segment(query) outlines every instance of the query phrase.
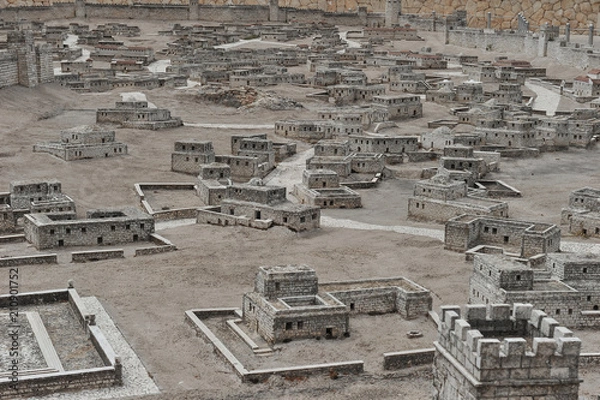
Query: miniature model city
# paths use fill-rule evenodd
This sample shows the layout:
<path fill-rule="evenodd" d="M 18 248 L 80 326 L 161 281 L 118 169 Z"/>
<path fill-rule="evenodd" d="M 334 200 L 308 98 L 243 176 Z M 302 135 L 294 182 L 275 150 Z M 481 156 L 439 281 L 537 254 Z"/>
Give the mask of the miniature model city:
<path fill-rule="evenodd" d="M 509 9 L 415 4 L 412 0 L 328 5 L 270 0 L 268 4 L 192 2 L 113 4 L 85 1 L 25 4 L 18 0 L 0 6 L 0 128 L 2 134 L 0 212 L 0 265 L 6 284 L 1 284 L 0 399 L 207 398 L 393 398 L 446 400 L 479 399 L 594 399 L 600 397 L 600 190 L 597 143 L 600 136 L 600 43 L 594 23 L 600 14 L 600 5 L 585 1 L 529 6 L 528 0 Z"/>

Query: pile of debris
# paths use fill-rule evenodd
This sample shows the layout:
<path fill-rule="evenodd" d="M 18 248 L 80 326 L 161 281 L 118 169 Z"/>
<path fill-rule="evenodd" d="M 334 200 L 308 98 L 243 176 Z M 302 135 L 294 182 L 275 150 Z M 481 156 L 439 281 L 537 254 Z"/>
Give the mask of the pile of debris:
<path fill-rule="evenodd" d="M 225 86 L 215 85 L 204 85 L 196 92 L 195 97 L 197 101 L 207 101 L 229 107 L 241 108 L 245 109 L 259 107 L 271 110 L 282 110 L 299 108 L 303 108 L 302 104 L 288 98 L 281 97 L 271 91 L 264 91 L 249 87 L 242 87 L 230 88 Z"/>

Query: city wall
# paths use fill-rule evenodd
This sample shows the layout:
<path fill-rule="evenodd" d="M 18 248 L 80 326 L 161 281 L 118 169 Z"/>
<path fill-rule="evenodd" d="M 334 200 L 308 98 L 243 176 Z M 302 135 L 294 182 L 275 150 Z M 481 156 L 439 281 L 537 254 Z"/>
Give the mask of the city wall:
<path fill-rule="evenodd" d="M 77 8 L 74 1 L 36 0 L 0 0 L 0 9 L 4 9 L 2 13 L 5 20 L 17 20 L 22 17 L 31 20 L 44 20 L 75 17 L 75 15 L 99 18 L 135 18 L 169 20 L 180 19 L 198 19 L 220 21 L 269 21 L 269 2 L 265 0 L 201 0 L 196 4 L 187 0 L 149 0 L 132 2 L 127 0 L 95 0 L 87 1 L 84 7 Z M 575 2 L 571 0 L 518 0 L 482 2 L 471 0 L 403 0 L 400 7 L 403 14 L 414 14 L 430 18 L 434 10 L 439 18 L 450 14 L 457 10 L 467 10 L 468 26 L 483 28 L 486 24 L 486 16 L 489 11 L 492 15 L 492 27 L 498 29 L 513 29 L 517 27 L 516 15 L 521 11 L 529 21 L 531 28 L 535 28 L 547 22 L 556 25 L 564 25 L 569 21 L 573 29 L 586 29 L 590 23 L 597 23 L 600 10 L 600 3 L 593 0 L 584 0 Z M 314 15 L 305 11 L 320 12 L 319 17 L 340 24 L 353 24 L 359 21 L 366 22 L 359 18 L 358 7 L 365 7 L 367 12 L 383 13 L 385 9 L 385 0 L 341 0 L 337 1 L 317 0 L 279 0 L 279 20 L 302 20 L 310 16 L 309 22 L 315 22 Z M 223 7 L 231 5 L 237 7 Z"/>

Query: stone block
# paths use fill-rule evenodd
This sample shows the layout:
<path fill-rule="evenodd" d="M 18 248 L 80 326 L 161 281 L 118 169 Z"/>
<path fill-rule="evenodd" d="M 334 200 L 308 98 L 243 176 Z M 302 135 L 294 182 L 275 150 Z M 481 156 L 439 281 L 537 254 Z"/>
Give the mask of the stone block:
<path fill-rule="evenodd" d="M 554 329 L 559 326 L 559 323 L 554 318 L 548 317 L 546 317 L 541 320 L 540 328 L 542 335 L 548 338 L 552 338 L 554 335 Z"/>
<path fill-rule="evenodd" d="M 489 319 L 496 321 L 505 321 L 510 319 L 511 313 L 511 306 L 508 304 L 490 304 L 488 310 L 488 315 Z"/>
<path fill-rule="evenodd" d="M 532 310 L 529 320 L 530 323 L 534 328 L 539 329 L 542 318 L 546 317 L 548 315 L 543 311 L 539 310 L 535 309 L 536 310 Z"/>
<path fill-rule="evenodd" d="M 556 339 L 566 337 L 573 337 L 573 332 L 569 329 L 565 327 L 561 326 L 559 326 L 554 329 L 554 332 L 553 337 Z"/>
<path fill-rule="evenodd" d="M 478 305 L 467 305 L 464 310 L 465 314 L 465 320 L 470 321 L 485 320 L 487 315 L 487 309 L 486 305 L 482 305 L 476 304 Z"/>
<path fill-rule="evenodd" d="M 448 319 L 447 314 L 451 312 L 454 312 L 459 317 L 461 313 L 460 306 L 450 305 L 448 306 L 442 306 L 440 307 L 441 321 L 445 323 Z"/>
<path fill-rule="evenodd" d="M 455 323 L 455 333 L 458 339 L 462 341 L 465 341 L 467 337 L 467 332 L 471 329 L 471 325 L 466 321 L 462 319 L 458 319 Z"/>
<path fill-rule="evenodd" d="M 575 356 L 580 354 L 581 348 L 581 343 L 582 343 L 580 339 L 576 337 L 563 337 L 557 339 L 558 344 L 557 349 L 558 353 L 562 354 L 564 356 Z"/>
<path fill-rule="evenodd" d="M 556 340 L 548 338 L 538 338 L 533 338 L 533 351 L 536 355 L 536 358 L 542 356 L 549 356 L 554 355 L 557 349 L 558 345 Z"/>
<path fill-rule="evenodd" d="M 470 330 L 468 331 L 467 332 L 467 345 L 471 352 L 475 352 L 478 348 L 478 342 L 479 340 L 484 338 L 483 334 L 478 330 Z"/>
<path fill-rule="evenodd" d="M 521 319 L 529 320 L 531 316 L 531 314 L 533 310 L 533 306 L 534 305 L 530 304 L 515 303 L 514 305 L 513 303 L 513 317 L 518 320 L 523 320 Z"/>

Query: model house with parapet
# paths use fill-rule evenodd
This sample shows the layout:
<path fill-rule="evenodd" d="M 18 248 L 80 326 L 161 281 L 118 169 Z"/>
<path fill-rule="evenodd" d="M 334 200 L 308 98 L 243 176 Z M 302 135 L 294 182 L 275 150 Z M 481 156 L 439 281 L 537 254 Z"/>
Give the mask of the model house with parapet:
<path fill-rule="evenodd" d="M 203 179 L 213 179 L 230 178 L 236 180 L 248 180 L 252 178 L 262 178 L 275 168 L 275 164 L 296 153 L 296 143 L 275 143 L 267 139 L 266 133 L 256 135 L 234 135 L 231 139 L 231 149 L 232 155 L 216 155 L 211 142 L 192 139 L 175 143 L 175 150 L 171 157 L 171 167 L 172 171 L 198 175 Z"/>
<path fill-rule="evenodd" d="M 315 143 L 320 140 L 347 136 L 356 133 L 362 133 L 363 127 L 361 123 L 350 121 L 328 120 L 279 120 L 275 122 L 275 126 L 274 133 L 283 137 L 302 140 L 311 143 Z"/>
<path fill-rule="evenodd" d="M 234 184 L 214 179 L 199 179 L 197 188 L 198 194 L 204 203 L 215 206 L 198 209 L 197 222 L 226 226 L 227 225 L 239 225 L 252 227 L 260 229 L 267 229 L 274 225 L 284 226 L 294 231 L 302 231 L 320 228 L 320 207 L 293 203 L 287 200 L 287 190 L 284 186 L 264 185 L 262 180 L 256 178 L 245 184 Z"/>
<path fill-rule="evenodd" d="M 459 306 L 442 306 L 441 311 L 433 367 L 433 400 L 524 398 L 531 397 L 534 393 L 541 398 L 558 398 L 566 400 L 577 400 L 580 382 L 578 371 L 582 341 L 567 328 L 562 326 L 553 318 L 530 304 L 493 304 L 489 305 L 466 305 L 463 311 Z"/>
<path fill-rule="evenodd" d="M 34 146 L 34 152 L 46 152 L 51 154 L 66 161 L 97 158 L 103 158 L 127 154 L 127 145 L 119 142 L 115 142 L 115 131 L 106 129 L 96 125 L 85 125 L 65 130 L 60 132 L 60 142 L 55 142 L 39 143 Z"/>
<path fill-rule="evenodd" d="M 491 252 L 502 253 L 520 258 L 530 258 L 542 254 L 560 251 L 561 232 L 559 227 L 553 224 L 504 219 L 486 216 L 480 216 L 464 214 L 448 220 L 445 225 L 445 249 L 462 252 L 467 251 Z"/>
<path fill-rule="evenodd" d="M 574 253 L 548 253 L 543 264 L 531 266 L 500 255 L 486 254 L 478 254 L 474 257 L 472 274 L 469 287 L 469 304 L 521 303 L 528 302 L 550 315 L 561 324 L 573 328 L 600 328 L 600 257 L 594 254 Z"/>
<path fill-rule="evenodd" d="M 386 158 L 383 154 L 352 151 L 350 140 L 321 140 L 314 147 L 314 156 L 306 159 L 306 170 L 320 170 L 322 169 L 334 171 L 340 178 L 348 178 L 355 174 L 365 174 L 374 175 L 381 174 L 385 169 Z"/>
<path fill-rule="evenodd" d="M 44 181 L 36 180 L 27 180 L 23 181 L 15 181 L 10 183 L 10 207 L 17 213 L 23 214 L 28 213 L 46 213 L 63 214 L 70 217 L 74 216 L 76 211 L 74 201 L 68 196 L 62 193 L 62 184 L 57 180 L 48 180 Z"/>
<path fill-rule="evenodd" d="M 242 318 L 250 331 L 258 333 L 269 343 L 283 342 L 295 339 L 322 338 L 340 338 L 350 334 L 349 315 L 361 313 L 398 313 L 403 318 L 412 319 L 424 316 L 431 310 L 432 298 L 428 290 L 405 278 L 373 279 L 362 281 L 335 282 L 319 284 L 316 272 L 306 265 L 281 265 L 283 266 L 260 267 L 255 279 L 254 291 L 244 294 L 242 304 Z"/>
<path fill-rule="evenodd" d="M 61 216 L 64 218 L 75 218 L 76 212 L 74 201 L 68 196 L 61 192 L 61 183 L 56 180 L 41 181 L 34 180 L 16 181 L 10 183 L 10 191 L 0 193 L 0 233 L 13 233 L 19 228 L 18 221 L 22 216 L 28 213 L 50 213 Z"/>
<path fill-rule="evenodd" d="M 569 232 L 576 235 L 600 237 L 600 190 L 587 187 L 572 191 L 569 196 L 569 203 L 568 207 L 563 209 L 561 213 L 561 225 L 569 225 Z"/>
<path fill-rule="evenodd" d="M 471 194 L 467 184 L 463 179 L 458 180 L 453 177 L 449 171 L 441 166 L 435 176 L 429 179 L 419 181 L 415 183 L 413 195 L 408 199 L 408 215 L 410 219 L 434 221 L 444 223 L 450 219 L 463 214 L 480 215 L 502 218 L 508 218 L 509 211 L 508 203 L 483 197 L 476 192 Z"/>
<path fill-rule="evenodd" d="M 294 185 L 292 194 L 299 200 L 301 204 L 306 204 L 323 208 L 358 208 L 362 207 L 360 194 L 346 186 L 340 185 L 339 176 L 335 171 L 323 169 L 316 169 L 312 170 L 303 170 L 302 183 Z"/>
<path fill-rule="evenodd" d="M 86 219 L 66 219 L 57 214 L 25 214 L 24 228 L 25 238 L 39 250 L 65 246 L 86 246 L 111 245 L 141 241 L 147 241 L 154 230 L 154 219 L 149 215 L 135 208 L 126 208 L 122 209 L 108 209 L 88 210 Z"/>
<path fill-rule="evenodd" d="M 457 145 L 453 145 L 445 146 L 443 150 L 443 155 L 440 159 L 440 167 L 444 168 L 450 171 L 460 171 L 467 172 L 472 175 L 472 180 L 478 180 L 483 178 L 489 172 L 499 172 L 500 153 L 496 152 L 482 151 L 475 151 L 472 146 Z"/>
<path fill-rule="evenodd" d="M 166 109 L 157 108 L 146 100 L 146 96 L 141 93 L 121 93 L 122 101 L 116 102 L 115 108 L 107 109 L 98 109 L 96 113 L 96 123 L 113 123 L 129 128 L 154 130 L 178 127 L 183 125 L 182 119 L 176 117 L 172 117 L 170 111 Z"/>

